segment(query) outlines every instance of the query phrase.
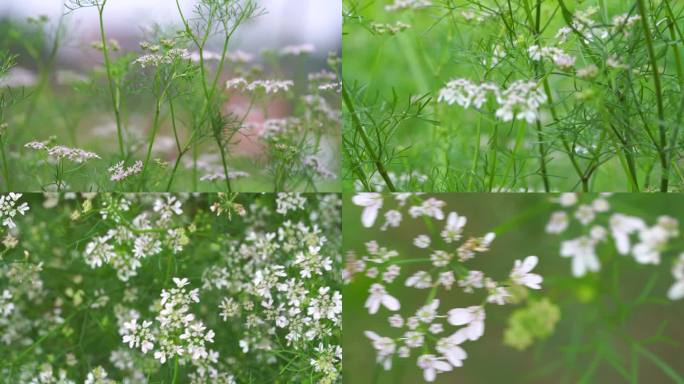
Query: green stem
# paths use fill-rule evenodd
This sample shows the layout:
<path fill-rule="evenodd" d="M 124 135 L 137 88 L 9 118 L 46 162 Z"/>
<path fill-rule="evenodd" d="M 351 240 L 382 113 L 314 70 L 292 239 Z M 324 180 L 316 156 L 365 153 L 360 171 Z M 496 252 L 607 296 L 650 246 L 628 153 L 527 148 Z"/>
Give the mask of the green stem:
<path fill-rule="evenodd" d="M 181 146 L 179 137 L 177 131 L 176 123 L 175 118 L 175 112 L 172 98 L 169 98 L 168 101 L 174 137 L 176 145 L 178 151 L 178 155 L 176 160 L 165 191 L 169 192 L 182 157 L 185 153 Z"/>
<path fill-rule="evenodd" d="M 145 177 L 151 156 L 153 146 L 159 126 L 159 122 L 161 106 L 161 99 L 158 99 L 156 105 L 155 113 L 147 150 L 146 155 L 141 174 L 140 190 L 142 190 L 144 186 L 146 179 Z"/>
<path fill-rule="evenodd" d="M 215 139 L 221 155 L 222 166 L 224 173 L 227 191 L 230 193 L 232 190 L 227 163 L 227 155 L 223 144 L 220 137 L 220 132 L 215 135 Z"/>
<path fill-rule="evenodd" d="M 669 160 L 667 144 L 667 137 L 665 129 L 665 116 L 661 82 L 657 64 L 657 60 L 651 34 L 650 27 L 648 21 L 648 16 L 644 0 L 637 0 L 637 7 L 641 17 L 641 21 L 644 32 L 644 38 L 646 45 L 652 70 L 655 90 L 656 102 L 658 117 L 658 122 L 660 141 L 660 152 L 666 152 L 660 155 L 662 172 L 660 188 L 662 192 L 668 192 L 669 176 Z"/>
<path fill-rule="evenodd" d="M 468 183 L 467 191 L 472 191 L 472 187 L 473 179 L 476 174 L 479 161 L 480 154 L 481 128 L 482 123 L 482 119 L 481 115 L 478 115 L 478 120 L 476 130 L 475 152 L 473 158 L 471 172 L 469 176 Z"/>
<path fill-rule="evenodd" d="M 396 190 L 384 166 L 376 154 L 362 124 L 357 115 L 350 97 L 344 85 L 342 88 L 342 94 L 345 106 L 348 108 L 353 124 L 355 130 L 360 136 L 364 144 L 365 148 L 368 152 L 377 170 L 385 182 L 390 192 L 395 192 Z"/>
<path fill-rule="evenodd" d="M 351 171 L 357 175 L 357 177 L 363 185 L 366 191 L 371 191 L 371 186 L 369 185 L 367 177 L 360 163 L 356 163 L 353 158 L 347 146 L 343 142 L 342 148 L 347 158 L 351 165 Z M 353 191 L 353 185 L 352 188 Z"/>
<path fill-rule="evenodd" d="M 489 181 L 488 186 L 488 192 L 492 192 L 497 165 L 498 143 L 498 124 L 495 124 L 493 133 L 492 138 L 493 141 L 491 145 L 492 149 L 492 161 L 491 159 L 492 164 L 491 168 Z"/>
<path fill-rule="evenodd" d="M 174 360 L 175 360 L 174 365 L 173 376 L 172 380 L 172 384 L 175 384 L 177 379 L 178 371 L 179 367 L 178 358 L 177 356 Z"/>
<path fill-rule="evenodd" d="M 563 147 L 568 155 L 572 165 L 582 184 L 583 192 L 589 192 L 589 187 L 588 182 L 577 161 L 574 155 L 573 150 L 563 132 L 560 132 L 560 136 Z M 547 98 L 549 107 L 554 124 L 558 124 L 559 122 L 558 116 L 555 108 L 550 86 L 546 76 L 542 80 L 543 88 Z"/>
<path fill-rule="evenodd" d="M 538 119 L 536 125 L 537 131 L 538 149 L 540 157 L 540 164 L 541 174 L 544 186 L 544 189 L 547 194 L 550 190 L 549 179 L 547 171 L 547 167 L 546 152 L 544 142 L 543 128 L 541 123 Z M 534 28 L 535 40 L 538 45 L 540 44 L 541 14 L 541 0 L 537 0 L 536 5 L 536 12 Z M 537 79 L 541 78 L 541 61 L 535 63 L 535 70 Z"/>
<path fill-rule="evenodd" d="M 5 142 L 1 132 L 0 134 L 0 156 L 2 160 L 2 165 L 3 177 L 5 181 L 6 185 L 6 191 L 8 192 L 12 191 L 9 171 L 5 148 Z"/>
<path fill-rule="evenodd" d="M 104 27 L 103 17 L 103 13 L 107 0 L 103 0 L 101 5 L 98 7 L 99 25 L 101 40 L 103 47 L 103 55 L 110 93 L 116 121 L 118 143 L 121 157 L 125 159 L 125 152 L 120 112 L 119 89 L 115 86 L 115 82 L 112 74 L 111 65 Z"/>

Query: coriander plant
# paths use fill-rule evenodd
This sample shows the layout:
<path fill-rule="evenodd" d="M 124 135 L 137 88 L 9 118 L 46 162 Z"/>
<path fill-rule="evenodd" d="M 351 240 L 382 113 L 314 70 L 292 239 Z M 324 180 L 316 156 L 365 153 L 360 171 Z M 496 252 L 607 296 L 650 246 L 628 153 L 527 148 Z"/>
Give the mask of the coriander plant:
<path fill-rule="evenodd" d="M 677 327 L 671 325 L 683 314 L 680 300 L 684 298 L 683 249 L 678 216 L 670 208 L 683 206 L 680 198 L 656 198 L 646 195 L 607 195 L 566 193 L 561 195 L 465 194 L 438 195 L 362 193 L 347 197 L 344 216 L 346 263 L 344 271 L 344 381 L 383 383 L 448 382 L 625 382 L 682 382 L 684 375 L 676 357 L 682 349 Z M 560 246 L 554 236 L 562 236 Z"/>
<path fill-rule="evenodd" d="M 682 3 L 669 0 L 598 1 L 486 0 L 400 0 L 386 1 L 344 0 L 344 53 L 349 57 L 344 68 L 345 150 L 345 189 L 369 191 L 634 191 L 680 191 L 683 179 L 680 172 L 684 71 L 682 52 Z"/>
<path fill-rule="evenodd" d="M 335 383 L 341 381 L 341 295 L 339 286 L 341 255 L 340 198 L 333 194 L 306 195 L 285 193 L 261 195 L 225 194 L 184 195 L 162 194 L 10 194 L 0 196 L 0 326 L 2 337 L 0 372 L 8 383 L 257 383 L 270 382 Z"/>
<path fill-rule="evenodd" d="M 0 186 L 9 190 L 58 192 L 67 191 L 219 191 L 229 193 L 237 191 L 338 191 L 340 113 L 338 105 L 340 60 L 336 52 L 321 52 L 307 42 L 268 49 L 246 45 L 244 29 L 269 11 L 254 0 L 197 0 L 190 9 L 185 1 L 172 2 L 179 21 L 156 25 L 141 25 L 140 41 L 117 41 L 109 25 L 110 0 L 67 0 L 58 22 L 43 16 L 24 21 L 9 19 L 0 23 L 0 55 L 3 59 L 0 83 L 9 92 L 26 94 L 25 102 L 2 106 L 3 174 Z M 81 41 L 76 16 L 97 24 L 98 38 L 94 42 Z M 77 47 L 80 53 L 79 65 L 62 63 L 67 51 Z M 10 70 L 4 60 L 11 57 L 18 64 Z"/>

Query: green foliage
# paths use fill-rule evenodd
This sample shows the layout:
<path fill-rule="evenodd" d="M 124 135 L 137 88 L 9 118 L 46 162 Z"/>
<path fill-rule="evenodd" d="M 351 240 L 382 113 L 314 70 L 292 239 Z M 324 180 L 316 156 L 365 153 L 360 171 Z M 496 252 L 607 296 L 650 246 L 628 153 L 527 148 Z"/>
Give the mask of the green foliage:
<path fill-rule="evenodd" d="M 548 1 L 520 0 L 387 1 L 345 0 L 344 9 L 345 83 L 359 85 L 366 93 L 392 99 L 396 93 L 400 99 L 426 94 L 425 121 L 416 121 L 389 133 L 380 132 L 384 153 L 402 153 L 402 161 L 386 162 L 384 172 L 395 174 L 394 182 L 424 174 L 426 182 L 414 185 L 424 191 L 679 191 L 682 185 L 681 164 L 682 87 L 684 76 L 682 52 L 682 4 L 672 1 Z M 365 155 L 367 144 L 345 140 L 345 190 L 392 190 L 383 183 L 364 183 L 364 175 L 356 170 L 362 166 L 372 169 Z M 508 98 L 520 81 L 529 82 L 539 94 L 539 100 L 517 103 Z M 366 103 L 368 113 L 381 120 L 384 115 L 382 106 Z M 450 82 L 463 79 L 470 84 L 467 92 Z M 488 91 L 475 90 L 484 84 Z M 415 190 L 409 186 L 398 190 Z"/>
<path fill-rule="evenodd" d="M 325 65 L 322 59 L 308 56 L 309 49 L 293 54 L 286 50 L 264 53 L 262 62 L 253 55 L 236 49 L 235 34 L 245 24 L 265 13 L 256 1 L 200 1 L 187 16 L 180 4 L 175 4 L 182 19 L 178 25 L 152 26 L 144 35 L 139 50 L 124 46 L 106 34 L 110 2 L 98 0 L 71 0 L 65 4 L 66 14 L 55 24 L 43 18 L 22 22 L 12 19 L 0 24 L 0 51 L 16 57 L 20 67 L 6 79 L 13 93 L 26 88 L 27 103 L 2 107 L 3 121 L 9 123 L 3 146 L 7 159 L 0 188 L 10 190 L 10 186 L 25 191 L 103 190 L 108 191 L 261 191 L 274 190 L 331 191 L 340 190 L 337 184 L 339 155 L 331 149 L 339 145 L 339 61 L 319 72 Z M 83 73 L 56 66 L 56 58 L 63 44 L 72 44 L 78 36 L 68 33 L 74 11 L 91 7 L 96 9 L 100 34 L 96 42 L 85 42 L 98 58 Z M 36 152 L 26 143 L 48 141 L 54 146 L 74 151 L 84 150 L 96 154 L 90 161 L 64 166 L 54 156 Z M 266 84 L 282 82 L 287 89 L 279 90 L 256 88 L 242 89 L 226 88 L 226 78 Z M 286 129 L 280 129 L 280 120 L 288 122 Z"/>
<path fill-rule="evenodd" d="M 335 383 L 340 376 L 341 300 L 339 296 L 340 199 L 337 195 L 213 194 L 191 195 L 124 194 L 0 195 L 0 334 L 0 370 L 4 382 L 27 383 L 61 379 L 60 384 L 82 383 L 100 369 L 114 382 L 185 383 Z M 155 339 L 150 350 L 126 340 L 132 318 L 139 325 L 148 320 Z M 190 340 L 180 324 L 200 322 L 204 326 L 193 330 L 202 335 L 212 332 L 201 344 L 210 354 L 192 356 Z M 195 291 L 197 300 L 169 306 L 175 290 Z M 175 357 L 171 354 L 164 362 L 156 353 L 162 351 L 164 343 L 184 347 Z M 165 329 L 160 318 L 182 312 Z M 8 227 L 8 215 L 16 227 Z"/>

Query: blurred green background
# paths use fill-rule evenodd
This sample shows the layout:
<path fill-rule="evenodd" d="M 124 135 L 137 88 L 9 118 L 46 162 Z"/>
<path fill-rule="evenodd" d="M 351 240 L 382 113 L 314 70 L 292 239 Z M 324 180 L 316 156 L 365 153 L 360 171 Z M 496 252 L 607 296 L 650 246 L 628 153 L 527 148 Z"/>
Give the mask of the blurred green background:
<path fill-rule="evenodd" d="M 550 203 L 550 194 L 438 194 L 433 196 L 447 202 L 445 213 L 455 211 L 468 218 L 463 237 L 480 236 L 495 229 L 500 232 L 489 251 L 467 262 L 466 267 L 480 270 L 498 280 L 505 280 L 515 261 L 529 255 L 538 255 L 540 259 L 535 271 L 544 277 L 541 291 L 533 292 L 531 297 L 547 297 L 561 309 L 561 318 L 550 338 L 521 352 L 504 345 L 502 341 L 507 319 L 519 305 L 488 306 L 484 337 L 461 344 L 468 354 L 463 367 L 437 376 L 437 383 L 622 383 L 626 382 L 661 383 L 677 382 L 671 375 L 684 376 L 684 327 L 684 301 L 672 302 L 666 298 L 666 291 L 674 281 L 670 272 L 672 260 L 684 250 L 681 234 L 675 242 L 676 246 L 664 253 L 660 266 L 639 265 L 630 257 L 608 257 L 613 246 L 602 245 L 598 250 L 602 263 L 601 272 L 576 279 L 571 276 L 570 259 L 559 256 L 560 240 L 578 237 L 580 229 L 573 227 L 560 236 L 545 234 L 544 227 L 555 204 Z M 409 359 L 393 358 L 393 370 L 385 371 L 375 361 L 375 351 L 363 332 L 370 329 L 383 336 L 399 337 L 399 330 L 389 327 L 387 317 L 392 314 L 383 307 L 377 315 L 369 316 L 364 306 L 371 280 L 358 274 L 352 283 L 344 288 L 344 327 L 343 338 L 345 383 L 423 383 L 421 370 L 417 367 L 415 350 Z M 428 257 L 428 253 L 413 246 L 412 239 L 419 234 L 426 233 L 422 220 L 411 219 L 405 212 L 401 227 L 380 231 L 384 211 L 396 207 L 394 199 L 387 195 L 375 226 L 369 229 L 362 227 L 360 220 L 361 208 L 351 204 L 351 195 L 345 195 L 343 214 L 344 250 L 355 250 L 357 257 L 364 256 L 366 241 L 375 240 L 382 246 L 397 250 L 402 258 Z M 684 221 L 684 196 L 674 195 L 618 194 L 609 198 L 614 212 L 639 215 L 652 225 L 658 215 L 667 214 Z M 401 301 L 402 308 L 399 312 L 405 319 L 424 304 L 428 291 L 403 287 L 404 280 L 422 265 L 404 264 L 400 277 L 386 289 Z M 477 304 L 482 296 L 462 293 L 456 285 L 451 291 L 439 290 L 440 313 L 452 308 Z M 642 350 L 635 348 L 632 341 L 647 339 Z M 456 328 L 446 324 L 444 335 L 450 335 Z M 441 230 L 443 223 L 436 223 L 435 227 Z"/>

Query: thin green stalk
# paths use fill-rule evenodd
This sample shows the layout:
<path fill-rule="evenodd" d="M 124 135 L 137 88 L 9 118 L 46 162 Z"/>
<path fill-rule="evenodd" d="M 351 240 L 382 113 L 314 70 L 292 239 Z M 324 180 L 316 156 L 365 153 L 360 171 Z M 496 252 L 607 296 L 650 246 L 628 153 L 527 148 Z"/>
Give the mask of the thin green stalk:
<path fill-rule="evenodd" d="M 225 149 L 221 142 L 220 135 L 220 133 L 214 136 L 218 144 L 218 147 L 220 152 L 222 164 L 223 169 L 225 178 L 226 186 L 229 193 L 232 192 L 232 189 L 229 176 L 229 170 L 228 172 L 226 153 Z"/>
<path fill-rule="evenodd" d="M 192 182 L 193 190 L 195 191 L 197 190 L 198 182 L 198 174 L 199 176 L 198 167 L 198 161 L 199 153 L 198 146 L 199 145 L 195 144 L 192 149 L 193 160 L 192 177 Z"/>
<path fill-rule="evenodd" d="M 173 170 L 170 178 L 167 184 L 166 191 L 169 192 L 173 183 L 176 174 L 182 158 L 191 148 L 195 147 L 194 143 L 195 137 L 197 131 L 193 131 L 191 136 L 188 141 L 188 143 L 183 149 L 179 149 L 179 154 L 175 162 Z M 192 190 L 196 190 L 196 185 L 194 185 Z M 195 171 L 196 173 L 196 168 Z"/>
<path fill-rule="evenodd" d="M 28 106 L 23 124 L 26 129 L 28 129 L 38 103 L 39 99 L 49 82 L 50 74 L 54 69 L 56 58 L 60 45 L 60 41 L 64 20 L 64 15 L 62 15 L 59 20 L 53 42 L 50 51 L 44 64 L 41 64 L 41 52 L 31 48 L 30 44 L 24 45 L 28 52 L 29 50 L 29 55 L 38 63 L 40 75 L 37 85 L 33 92 L 33 96 L 30 101 Z"/>
<path fill-rule="evenodd" d="M 174 360 L 174 367 L 172 380 L 172 384 L 175 384 L 177 379 L 178 372 L 179 366 L 178 358 L 176 355 L 176 358 Z"/>
<path fill-rule="evenodd" d="M 544 139 L 542 127 L 540 121 L 537 121 L 536 125 L 537 129 L 538 149 L 540 157 L 540 161 L 541 173 L 544 186 L 544 189 L 546 193 L 550 192 L 550 186 L 547 168 L 547 163 L 545 158 L 546 150 L 544 144 Z"/>
<path fill-rule="evenodd" d="M 377 170 L 385 182 L 387 187 L 391 192 L 395 192 L 396 190 L 384 166 L 376 154 L 362 124 L 357 115 L 350 97 L 344 85 L 342 88 L 342 94 L 345 106 L 348 108 L 352 121 L 354 129 L 361 137 L 366 150 L 369 154 Z"/>
<path fill-rule="evenodd" d="M 476 128 L 476 139 L 475 144 L 476 146 L 472 164 L 471 172 L 469 176 L 467 191 L 472 191 L 472 184 L 475 173 L 476 174 L 479 161 L 481 143 L 480 145 L 481 137 L 481 131 L 482 119 L 481 115 L 478 115 L 478 120 Z"/>
<path fill-rule="evenodd" d="M 569 158 L 574 169 L 581 181 L 583 192 L 589 192 L 589 187 L 588 182 L 575 157 L 572 149 L 566 138 L 564 133 L 560 131 L 560 136 L 562 144 Z M 558 115 L 555 109 L 553 95 L 552 97 L 551 89 L 547 77 L 542 78 L 543 87 L 548 103 L 552 118 L 555 124 L 559 123 Z"/>
<path fill-rule="evenodd" d="M 682 37 L 683 37 L 676 23 L 676 19 L 670 5 L 669 1 L 665 0 L 665 5 L 667 12 L 669 30 L 672 41 L 672 46 L 675 59 L 678 81 L 679 79 L 679 89 L 681 93 L 684 89 L 684 64 L 681 59 L 681 58 L 677 36 L 678 34 L 681 42 Z M 672 146 L 676 146 L 682 120 L 684 109 L 684 93 L 681 100 L 680 107 L 676 119 L 674 131 L 673 131 L 671 140 Z M 669 164 L 672 157 L 672 148 L 668 148 L 666 155 L 668 156 L 667 163 Z M 675 161 L 675 169 L 677 172 L 677 165 Z"/>
<path fill-rule="evenodd" d="M 609 133 L 613 145 L 617 152 L 620 163 L 627 178 L 627 182 L 629 187 L 632 192 L 639 192 L 638 182 L 634 160 L 629 149 L 628 143 L 623 138 L 619 136 L 616 130 L 612 125 L 609 114 L 604 105 L 599 108 L 605 126 L 606 126 L 605 130 Z"/>
<path fill-rule="evenodd" d="M 169 96 L 168 101 L 168 102 L 173 132 L 176 145 L 178 151 L 181 152 L 181 148 L 179 136 L 178 135 L 176 122 L 175 115 L 175 111 L 173 103 L 173 99 Z"/>
<path fill-rule="evenodd" d="M 101 40 L 103 47 L 103 53 L 104 61 L 112 103 L 116 121 L 118 143 L 121 157 L 125 159 L 125 151 L 120 112 L 120 92 L 114 81 L 111 68 L 111 65 L 104 27 L 103 16 L 104 8 L 108 0 L 103 0 L 101 5 L 98 7 L 99 25 Z"/>
<path fill-rule="evenodd" d="M 506 184 L 511 171 L 515 167 L 516 159 L 521 146 L 523 144 L 526 128 L 527 121 L 522 121 L 519 126 L 515 141 L 513 149 L 511 153 L 511 160 L 508 164 L 505 171 L 504 175 L 502 179 L 502 185 Z M 512 182 L 511 186 L 515 185 L 516 178 L 514 172 L 513 184 Z"/>
<path fill-rule="evenodd" d="M 661 82 L 655 50 L 653 44 L 650 28 L 648 21 L 648 16 L 644 0 L 637 0 L 637 6 L 641 19 L 641 23 L 644 31 L 644 38 L 652 70 L 655 90 L 656 102 L 658 117 L 658 122 L 660 141 L 660 152 L 665 151 L 665 155 L 661 155 L 661 165 L 662 171 L 660 188 L 661 192 L 667 192 L 669 181 L 669 159 L 667 155 L 667 137 L 665 127 L 665 116 Z"/>
<path fill-rule="evenodd" d="M 171 173 L 166 189 L 167 193 L 169 191 L 173 182 L 174 178 L 182 157 L 185 153 L 181 147 L 180 140 L 178 135 L 176 123 L 175 118 L 175 111 L 172 98 L 168 98 L 168 101 L 171 118 L 173 132 L 177 150 L 178 150 L 178 155 Z"/>
<path fill-rule="evenodd" d="M 357 175 L 357 177 L 363 185 L 366 191 L 371 191 L 371 187 L 368 183 L 367 177 L 361 165 L 355 162 L 354 161 L 350 152 L 347 146 L 343 144 L 342 147 L 344 151 L 346 156 L 351 164 L 351 171 Z"/>
<path fill-rule="evenodd" d="M 178 156 L 174 164 L 174 166 L 168 182 L 166 188 L 166 192 L 170 192 L 175 176 L 175 175 L 180 164 L 182 153 L 181 151 Z"/>
<path fill-rule="evenodd" d="M 145 184 L 146 180 L 146 173 L 149 163 L 151 157 L 152 149 L 157 132 L 160 124 L 159 125 L 161 106 L 161 99 L 157 100 L 154 117 L 151 134 L 150 135 L 146 156 L 144 161 L 140 179 L 140 190 L 142 190 Z"/>
<path fill-rule="evenodd" d="M 489 181 L 488 186 L 488 192 L 492 192 L 494 182 L 494 178 L 496 173 L 498 147 L 498 124 L 495 124 L 494 127 L 492 149 L 492 164 L 491 168 Z"/>
<path fill-rule="evenodd" d="M 684 378 L 677 373 L 677 371 L 668 364 L 666 362 L 650 351 L 637 343 L 633 343 L 633 348 L 643 356 L 647 358 L 657 366 L 676 383 L 684 383 Z"/>
<path fill-rule="evenodd" d="M 540 159 L 540 165 L 542 178 L 545 192 L 550 192 L 549 177 L 547 171 L 547 167 L 546 152 L 544 142 L 543 128 L 540 121 L 538 119 L 536 125 L 537 130 L 538 148 Z M 537 0 L 536 6 L 535 29 L 535 39 L 538 45 L 539 44 L 541 23 L 541 0 Z M 540 77 L 541 67 L 541 60 L 535 64 L 535 71 L 538 79 Z"/>
<path fill-rule="evenodd" d="M 2 165 L 3 177 L 5 181 L 6 187 L 6 192 L 12 191 L 11 184 L 9 169 L 6 155 L 4 138 L 2 137 L 2 133 L 0 133 L 0 156 L 2 160 Z"/>

